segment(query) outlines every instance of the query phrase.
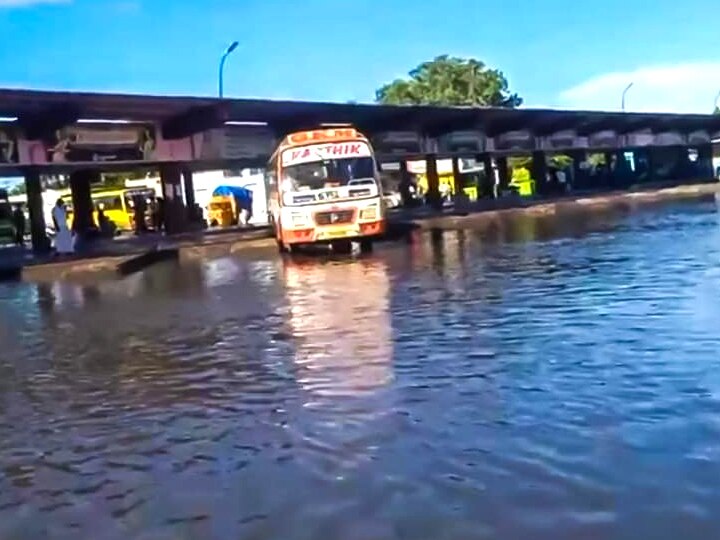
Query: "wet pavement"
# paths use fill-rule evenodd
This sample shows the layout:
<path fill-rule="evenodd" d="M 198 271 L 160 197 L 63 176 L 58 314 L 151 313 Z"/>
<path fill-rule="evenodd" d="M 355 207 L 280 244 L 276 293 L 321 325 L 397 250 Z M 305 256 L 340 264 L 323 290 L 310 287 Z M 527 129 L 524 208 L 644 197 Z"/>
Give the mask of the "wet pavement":
<path fill-rule="evenodd" d="M 386 244 L 369 257 L 226 258 L 194 263 L 165 263 L 123 280 L 92 284 L 0 284 L 0 539 L 316 538 L 371 539 L 398 538 L 584 538 L 720 538 L 716 509 L 720 507 L 720 333 L 720 212 L 715 202 L 667 205 L 635 212 L 609 210 L 578 217 L 519 216 L 494 220 L 481 229 L 423 233 L 414 244 Z"/>

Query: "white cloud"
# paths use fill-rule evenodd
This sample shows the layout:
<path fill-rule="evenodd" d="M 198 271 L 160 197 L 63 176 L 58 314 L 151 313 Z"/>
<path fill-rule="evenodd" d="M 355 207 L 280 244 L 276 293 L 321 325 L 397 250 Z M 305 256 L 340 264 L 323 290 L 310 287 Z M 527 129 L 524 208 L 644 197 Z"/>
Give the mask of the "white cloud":
<path fill-rule="evenodd" d="M 626 95 L 626 111 L 648 112 L 709 113 L 713 111 L 714 100 L 720 90 L 720 62 L 696 62 L 672 65 L 643 67 L 633 71 L 609 73 L 597 76 L 562 92 L 559 97 L 558 106 L 571 109 L 602 110 L 620 110 L 623 91 L 630 82 L 634 83 Z"/>
<path fill-rule="evenodd" d="M 32 6 L 46 4 L 68 4 L 73 0 L 0 0 L 0 9 L 5 8 L 27 7 Z"/>

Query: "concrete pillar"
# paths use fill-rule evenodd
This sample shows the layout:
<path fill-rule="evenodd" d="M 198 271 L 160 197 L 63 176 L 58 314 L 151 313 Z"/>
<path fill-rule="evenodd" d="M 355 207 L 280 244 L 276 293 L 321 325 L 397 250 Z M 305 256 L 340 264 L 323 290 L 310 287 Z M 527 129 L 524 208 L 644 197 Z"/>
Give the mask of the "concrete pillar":
<path fill-rule="evenodd" d="M 712 143 L 698 146 L 698 152 L 697 167 L 699 179 L 705 180 L 709 180 L 715 177 L 712 160 L 713 156 Z"/>
<path fill-rule="evenodd" d="M 89 232 L 96 228 L 93 217 L 94 210 L 91 195 L 91 183 L 99 180 L 99 173 L 94 171 L 86 170 L 71 172 L 70 179 L 70 184 L 73 208 L 72 230 L 81 240 L 87 238 Z"/>
<path fill-rule="evenodd" d="M 645 182 L 653 182 L 656 180 L 655 165 L 654 153 L 652 147 L 645 148 L 646 166 L 647 168 Z"/>
<path fill-rule="evenodd" d="M 606 187 L 615 188 L 616 184 L 616 164 L 614 152 L 608 151 L 604 152 L 606 172 L 605 185 L 601 187 Z"/>
<path fill-rule="evenodd" d="M 486 197 L 496 197 L 495 188 L 495 178 L 492 159 L 490 154 L 482 154 L 476 157 L 476 160 L 483 163 L 483 179 L 478 187 L 479 189 L 478 198 Z"/>
<path fill-rule="evenodd" d="M 460 166 L 460 157 L 453 157 L 452 160 L 453 182 L 453 192 L 456 197 L 463 194 L 462 187 L 463 187 L 461 179 Z"/>
<path fill-rule="evenodd" d="M 442 201 L 439 190 L 439 177 L 437 169 L 437 164 L 436 155 L 430 154 L 425 157 L 426 163 L 426 172 L 428 187 L 427 200 L 430 206 L 437 210 L 442 210 Z"/>
<path fill-rule="evenodd" d="M 645 147 L 641 148 L 633 149 L 635 169 L 632 176 L 634 183 L 642 184 L 651 181 L 651 169 L 648 148 Z"/>
<path fill-rule="evenodd" d="M 191 169 L 187 167 L 182 169 L 183 189 L 185 197 L 185 202 L 187 218 L 188 223 L 195 223 L 195 197 L 193 179 L 193 174 Z"/>
<path fill-rule="evenodd" d="M 30 228 L 33 250 L 38 253 L 43 253 L 50 250 L 51 245 L 46 233 L 46 226 L 44 214 L 44 206 L 42 194 L 42 186 L 39 172 L 35 170 L 25 170 L 25 181 L 27 200 L 30 219 Z"/>
<path fill-rule="evenodd" d="M 630 163 L 626 157 L 625 154 L 628 149 L 623 148 L 615 151 L 615 171 L 614 175 L 616 184 L 619 187 L 627 187 L 633 183 L 634 179 L 634 175 Z"/>
<path fill-rule="evenodd" d="M 185 204 L 189 209 L 193 209 L 195 205 L 195 197 L 193 179 L 193 174 L 191 168 L 182 168 L 183 185 L 183 189 L 185 196 Z"/>
<path fill-rule="evenodd" d="M 400 167 L 399 172 L 400 176 L 399 189 L 404 206 L 411 206 L 414 202 L 410 192 L 410 187 L 412 183 L 411 176 L 408 171 L 407 160 L 401 159 L 399 165 Z"/>
<path fill-rule="evenodd" d="M 186 220 L 187 214 L 182 195 L 182 176 L 179 164 L 173 163 L 167 163 L 160 166 L 160 173 L 164 202 L 164 220 L 165 230 L 167 234 L 176 234 L 186 230 Z"/>
<path fill-rule="evenodd" d="M 653 180 L 662 182 L 667 180 L 667 175 L 661 173 L 662 166 L 665 160 L 666 147 L 648 147 L 647 152 L 649 167 L 649 175 Z"/>
<path fill-rule="evenodd" d="M 537 193 L 541 195 L 547 195 L 548 191 L 547 174 L 548 170 L 546 156 L 543 151 L 534 151 L 532 155 L 531 172 L 531 176 L 535 182 Z"/>
<path fill-rule="evenodd" d="M 510 187 L 510 182 L 511 180 L 507 157 L 503 156 L 495 157 L 495 164 L 497 171 L 497 175 L 498 195 L 501 195 L 509 191 Z"/>
<path fill-rule="evenodd" d="M 584 189 L 587 183 L 586 176 L 586 171 L 581 166 L 587 159 L 587 151 L 582 149 L 571 150 L 570 155 L 573 160 L 573 177 L 571 181 L 571 185 L 573 189 Z"/>

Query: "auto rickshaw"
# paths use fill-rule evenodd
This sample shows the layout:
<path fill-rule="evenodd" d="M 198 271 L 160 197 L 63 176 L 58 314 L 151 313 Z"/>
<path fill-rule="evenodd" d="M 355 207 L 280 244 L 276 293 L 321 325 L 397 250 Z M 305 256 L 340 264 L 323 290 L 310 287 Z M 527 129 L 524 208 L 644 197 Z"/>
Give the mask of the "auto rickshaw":
<path fill-rule="evenodd" d="M 242 210 L 250 210 L 252 201 L 252 194 L 248 189 L 231 186 L 220 186 L 214 190 L 212 197 L 208 206 L 208 222 L 211 227 L 228 227 L 236 225 L 240 222 L 240 215 Z"/>

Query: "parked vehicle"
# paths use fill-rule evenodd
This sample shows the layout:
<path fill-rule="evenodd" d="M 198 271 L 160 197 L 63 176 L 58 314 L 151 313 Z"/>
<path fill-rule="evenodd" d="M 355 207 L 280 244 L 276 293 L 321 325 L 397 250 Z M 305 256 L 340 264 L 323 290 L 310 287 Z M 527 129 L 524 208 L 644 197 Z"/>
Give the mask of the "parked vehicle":
<path fill-rule="evenodd" d="M 368 139 L 353 127 L 322 129 L 292 133 L 286 136 L 273 154 L 266 169 L 271 224 L 280 250 L 291 250 L 298 246 L 310 244 L 328 244 L 335 249 L 344 250 L 356 241 L 364 251 L 371 249 L 373 240 L 384 233 L 386 226 L 386 213 L 380 176 L 373 150 Z"/>

